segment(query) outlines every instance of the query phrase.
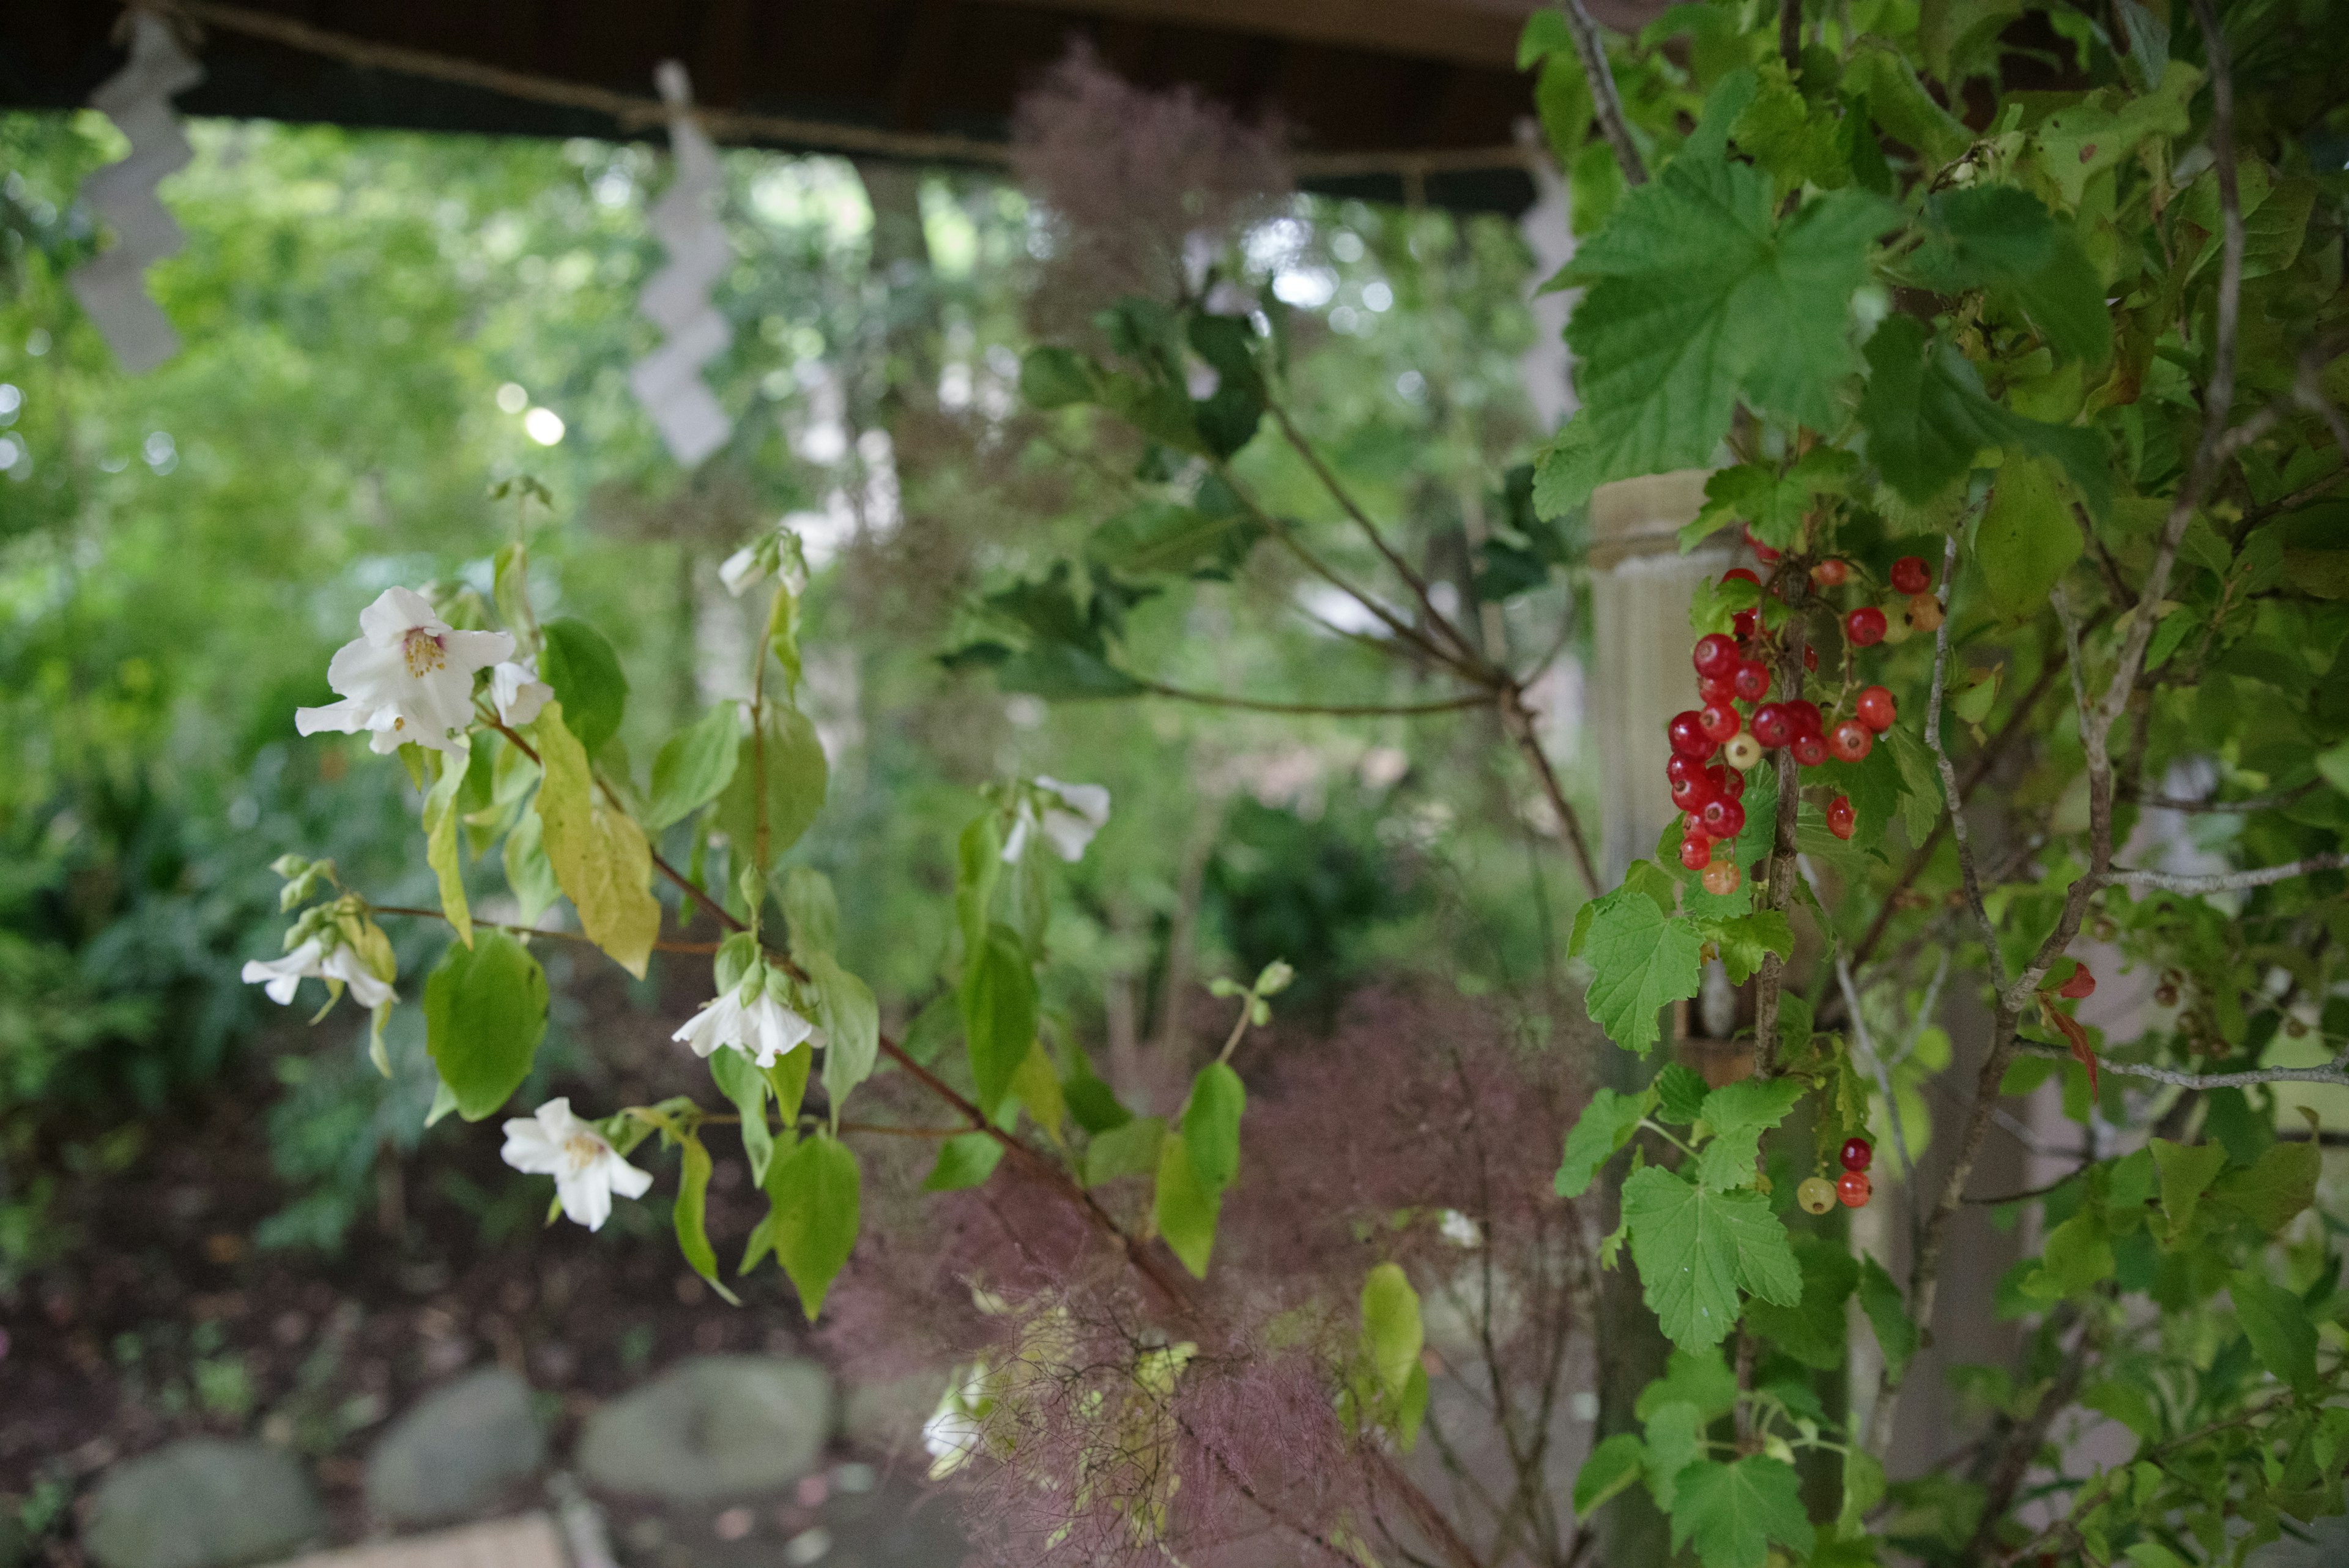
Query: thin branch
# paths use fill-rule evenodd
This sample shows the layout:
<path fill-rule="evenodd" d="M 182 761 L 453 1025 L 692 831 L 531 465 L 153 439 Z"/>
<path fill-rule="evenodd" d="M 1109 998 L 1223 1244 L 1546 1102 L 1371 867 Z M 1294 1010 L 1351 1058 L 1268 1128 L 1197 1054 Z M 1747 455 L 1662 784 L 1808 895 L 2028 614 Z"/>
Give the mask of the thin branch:
<path fill-rule="evenodd" d="M 493 929 L 528 938 L 540 938 L 594 946 L 594 940 L 583 932 L 483 920 L 477 918 L 471 922 L 476 929 Z M 448 918 L 442 909 L 373 903 L 361 898 L 362 907 L 371 915 L 426 919 L 443 921 Z M 710 956 L 718 952 L 719 943 L 657 940 L 652 945 L 653 950 L 690 955 Z"/>
<path fill-rule="evenodd" d="M 2318 1066 L 2262 1068 L 2215 1074 L 2195 1074 L 2151 1065 L 2098 1058 L 2100 1070 L 2198 1091 L 2278 1083 L 2311 1083 L 2349 1087 L 2349 1066 L 2338 1059 L 2331 1064 Z M 2054 1060 L 2072 1061 L 2069 1050 L 2024 1040 L 2016 1047 L 2021 1054 Z"/>
<path fill-rule="evenodd" d="M 2158 794 L 2146 794 L 2123 788 L 2117 796 L 2145 807 L 2189 814 L 2249 814 L 2287 806 L 2318 789 L 2320 781 L 2313 780 L 2294 789 L 2275 794 L 2230 801 L 2206 799 L 2195 800 L 2182 799 Z"/>
<path fill-rule="evenodd" d="M 1619 93 L 1609 66 L 1599 29 L 1579 0 L 1562 0 L 1561 7 L 1592 95 L 1595 116 L 1612 150 L 1627 184 L 1637 186 L 1647 182 L 1649 176 L 1625 117 Z"/>
<path fill-rule="evenodd" d="M 1940 726 L 1945 696 L 1951 630 L 1947 610 L 1957 564 L 1958 538 L 1954 532 L 1946 542 L 1944 564 L 1937 591 L 1943 615 L 1938 627 L 1924 737 L 1936 761 L 1949 810 L 1949 824 L 1957 846 L 1965 899 L 1982 932 L 1987 963 L 1995 984 L 2003 985 L 2003 967 L 1995 928 L 1987 912 L 1964 813 L 1964 794 L 1941 739 Z"/>
<path fill-rule="evenodd" d="M 1346 717 L 1406 717 L 1432 715 L 1488 706 L 1498 701 L 1496 692 L 1485 691 L 1435 701 L 1398 704 L 1365 703 L 1353 704 L 1284 702 L 1182 689 L 1143 679 L 1141 682 L 1152 695 L 1207 706 L 1280 714 Z"/>
<path fill-rule="evenodd" d="M 1577 813 L 1564 793 L 1562 784 L 1542 745 L 1530 711 L 1524 704 L 1522 691 L 1513 683 L 1502 691 L 1500 711 L 1503 723 L 1532 766 L 1553 811 L 1567 836 L 1576 865 L 1589 897 L 1597 898 L 1605 890 Z"/>
<path fill-rule="evenodd" d="M 1781 58 L 1789 74 L 1799 69 L 1801 53 L 1802 0 L 1779 0 L 1777 23 L 1778 48 Z"/>
<path fill-rule="evenodd" d="M 2333 853 L 2309 857 L 2295 862 L 2238 871 L 2199 875 L 2186 875 L 2124 868 L 2113 868 L 2101 878 L 2102 883 L 2189 894 L 2198 894 L 2260 888 L 2324 871 L 2349 868 L 2349 854 Z"/>
<path fill-rule="evenodd" d="M 1798 858 L 1796 844 L 1801 786 L 1791 747 L 1780 747 L 1773 759 L 1776 786 L 1773 840 L 1764 908 L 1784 913 L 1792 899 Z M 1807 628 L 1805 608 L 1809 566 L 1808 559 L 1789 555 L 1780 563 L 1775 586 L 1790 611 L 1784 628 L 1776 674 L 1782 702 L 1800 699 L 1805 684 L 1804 656 Z M 1779 1042 L 1778 1019 L 1785 978 L 1785 962 L 1776 952 L 1765 952 L 1756 975 L 1754 1077 L 1765 1080 L 1776 1076 Z"/>

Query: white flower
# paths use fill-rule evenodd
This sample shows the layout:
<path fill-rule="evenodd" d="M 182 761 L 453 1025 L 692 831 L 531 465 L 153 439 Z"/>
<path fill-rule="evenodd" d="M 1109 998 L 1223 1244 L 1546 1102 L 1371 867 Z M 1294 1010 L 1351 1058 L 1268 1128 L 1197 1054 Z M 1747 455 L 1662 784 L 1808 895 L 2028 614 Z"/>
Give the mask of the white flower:
<path fill-rule="evenodd" d="M 720 565 L 719 573 L 722 583 L 731 596 L 739 597 L 765 577 L 768 569 L 759 561 L 759 546 L 755 545 L 741 547 Z"/>
<path fill-rule="evenodd" d="M 933 1481 L 945 1479 L 978 1450 L 985 1435 L 980 1416 L 991 1407 L 987 1362 L 981 1360 L 949 1382 L 932 1415 L 925 1422 L 922 1433 L 925 1447 L 933 1459 L 928 1476 Z"/>
<path fill-rule="evenodd" d="M 1442 1211 L 1439 1222 L 1439 1232 L 1444 1240 L 1464 1249 L 1475 1249 L 1482 1241 L 1481 1231 L 1475 1220 L 1459 1210 L 1448 1209 Z"/>
<path fill-rule="evenodd" d="M 295 718 L 299 733 L 370 732 L 372 751 L 387 755 L 410 741 L 454 754 L 460 749 L 453 742 L 471 726 L 472 681 L 475 671 L 511 658 L 516 645 L 510 633 L 453 630 L 438 618 L 420 594 L 397 586 L 388 589 L 360 615 L 361 637 L 338 649 L 326 671 L 331 687 L 345 700 L 324 707 L 297 709 Z"/>
<path fill-rule="evenodd" d="M 1066 862 L 1077 862 L 1094 835 L 1109 819 L 1111 796 L 1106 787 L 1096 784 L 1072 784 L 1038 774 L 1032 792 L 1024 792 L 1015 810 L 1013 826 L 1001 854 L 1004 863 L 1017 862 L 1032 833 L 1040 831 Z M 1040 806 L 1039 796 L 1050 796 Z"/>
<path fill-rule="evenodd" d="M 613 1192 L 632 1199 L 640 1198 L 651 1186 L 652 1174 L 627 1163 L 593 1125 L 574 1116 L 564 1096 L 540 1106 L 533 1117 L 507 1120 L 502 1161 L 522 1173 L 554 1175 L 564 1214 L 592 1231 L 598 1230 L 611 1214 Z"/>
<path fill-rule="evenodd" d="M 554 696 L 553 688 L 540 679 L 533 657 L 497 663 L 492 670 L 490 691 L 492 703 L 502 722 L 518 728 L 533 723 L 544 703 Z"/>
<path fill-rule="evenodd" d="M 367 969 L 354 948 L 345 945 L 327 952 L 317 939 L 312 937 L 281 959 L 274 961 L 250 961 L 243 967 L 241 977 L 245 983 L 262 983 L 270 999 L 282 1005 L 290 1004 L 303 978 L 342 982 L 359 1004 L 370 1009 L 397 1001 L 394 988 Z"/>
<path fill-rule="evenodd" d="M 688 1044 L 697 1055 L 706 1059 L 720 1047 L 734 1047 L 749 1054 L 762 1069 L 807 1041 L 814 1033 L 812 1023 L 780 1003 L 762 984 L 755 1000 L 746 1006 L 739 1000 L 739 987 L 714 998 L 674 1033 L 672 1039 Z"/>

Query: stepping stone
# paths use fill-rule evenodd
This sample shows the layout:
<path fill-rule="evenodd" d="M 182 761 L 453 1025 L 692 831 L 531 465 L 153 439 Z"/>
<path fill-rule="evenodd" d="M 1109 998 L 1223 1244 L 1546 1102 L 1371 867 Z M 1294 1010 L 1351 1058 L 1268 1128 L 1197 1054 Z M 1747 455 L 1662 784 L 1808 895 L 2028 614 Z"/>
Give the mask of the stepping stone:
<path fill-rule="evenodd" d="M 431 1392 L 388 1428 L 368 1456 L 364 1491 L 370 1513 L 394 1526 L 438 1523 L 481 1512 L 542 1466 L 545 1450 L 529 1386 L 507 1369 L 492 1366 L 464 1376 Z"/>
<path fill-rule="evenodd" d="M 587 1424 L 579 1448 L 579 1466 L 592 1485 L 611 1493 L 672 1502 L 696 1503 L 772 1490 L 813 1471 L 834 1428 L 834 1397 L 830 1375 L 815 1363 L 788 1356 L 709 1355 L 687 1358 L 657 1379 L 595 1412 Z"/>
<path fill-rule="evenodd" d="M 314 1484 L 296 1462 L 277 1449 L 255 1443 L 202 1437 L 183 1438 L 115 1468 L 99 1485 L 83 1539 L 92 1557 L 105 1568 L 231 1568 L 278 1556 L 325 1532 L 327 1521 Z"/>
<path fill-rule="evenodd" d="M 533 1513 L 517 1518 L 486 1522 L 401 1540 L 305 1556 L 281 1568 L 566 1568 L 566 1559 L 556 1526 L 545 1513 Z"/>

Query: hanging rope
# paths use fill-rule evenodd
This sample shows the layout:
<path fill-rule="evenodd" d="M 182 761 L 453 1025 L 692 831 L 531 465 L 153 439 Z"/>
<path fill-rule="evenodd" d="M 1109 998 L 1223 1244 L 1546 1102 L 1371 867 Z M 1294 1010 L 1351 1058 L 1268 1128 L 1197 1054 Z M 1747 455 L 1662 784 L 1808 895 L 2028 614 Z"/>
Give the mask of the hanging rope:
<path fill-rule="evenodd" d="M 295 19 L 210 0 L 134 0 L 140 7 L 364 68 L 384 70 L 493 92 L 508 98 L 604 115 L 629 132 L 670 120 L 670 109 L 660 100 L 328 31 Z M 778 115 L 697 108 L 693 115 L 711 140 L 739 143 L 784 143 L 835 152 L 1003 167 L 1009 163 L 1007 145 L 969 137 L 889 130 Z M 1525 169 L 1528 154 L 1518 146 L 1415 151 L 1299 154 L 1289 160 L 1299 176 L 1309 178 L 1390 175 L 1410 182 L 1437 173 Z"/>

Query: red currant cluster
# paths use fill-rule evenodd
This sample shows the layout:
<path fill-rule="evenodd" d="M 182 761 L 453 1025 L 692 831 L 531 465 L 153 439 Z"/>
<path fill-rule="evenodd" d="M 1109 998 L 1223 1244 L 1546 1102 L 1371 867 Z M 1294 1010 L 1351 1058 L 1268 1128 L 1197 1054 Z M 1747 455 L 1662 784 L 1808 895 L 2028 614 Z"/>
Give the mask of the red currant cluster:
<path fill-rule="evenodd" d="M 1874 1157 L 1871 1144 L 1865 1138 L 1855 1137 L 1845 1141 L 1840 1151 L 1841 1174 L 1832 1184 L 1823 1176 L 1809 1177 L 1797 1186 L 1796 1201 L 1807 1212 L 1816 1215 L 1826 1213 L 1837 1201 L 1854 1209 L 1866 1205 L 1871 1196 L 1872 1185 L 1867 1173 Z"/>
<path fill-rule="evenodd" d="M 1733 618 L 1733 634 L 1711 633 L 1698 639 L 1692 655 L 1702 707 L 1677 714 L 1668 722 L 1668 782 L 1674 805 L 1685 815 L 1679 858 L 1686 868 L 1702 872 L 1706 891 L 1725 896 L 1738 887 L 1742 873 L 1733 859 L 1715 859 L 1716 845 L 1735 838 L 1744 825 L 1744 774 L 1770 751 L 1785 746 L 1801 767 L 1817 767 L 1831 758 L 1855 763 L 1868 757 L 1877 735 L 1890 728 L 1898 716 L 1894 696 L 1879 684 L 1851 692 L 1849 680 L 1831 711 L 1802 698 L 1771 702 L 1773 640 L 1761 628 L 1758 610 L 1741 610 Z M 1885 639 L 1889 624 L 1883 609 L 1864 604 L 1843 616 L 1840 626 L 1848 649 L 1870 648 Z M 1894 565 L 1890 576 L 1894 588 L 1912 594 L 1909 621 L 1917 623 L 1916 597 L 1940 608 L 1929 592 L 1930 574 L 1921 557 L 1905 556 Z M 1825 808 L 1829 829 L 1839 838 L 1851 838 L 1857 821 L 1847 797 L 1838 794 Z M 1813 582 L 1823 591 L 1840 587 L 1851 577 L 1847 562 L 1829 557 L 1812 568 Z M 1757 575 L 1740 566 L 1723 576 L 1762 586 Z M 1817 669 L 1816 649 L 1805 649 L 1805 670 Z M 1755 545 L 1765 564 L 1778 559 L 1778 553 Z"/>

